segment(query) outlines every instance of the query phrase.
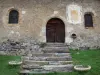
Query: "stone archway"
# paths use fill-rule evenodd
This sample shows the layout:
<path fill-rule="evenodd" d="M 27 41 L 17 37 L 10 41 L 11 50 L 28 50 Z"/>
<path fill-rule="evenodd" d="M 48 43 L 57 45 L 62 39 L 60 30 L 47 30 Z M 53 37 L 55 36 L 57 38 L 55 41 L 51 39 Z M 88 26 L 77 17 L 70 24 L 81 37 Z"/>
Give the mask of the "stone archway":
<path fill-rule="evenodd" d="M 63 21 L 61 19 L 57 18 L 52 18 L 47 22 L 46 29 L 46 41 L 49 42 L 56 43 L 54 42 L 63 43 L 65 42 L 65 25 Z"/>

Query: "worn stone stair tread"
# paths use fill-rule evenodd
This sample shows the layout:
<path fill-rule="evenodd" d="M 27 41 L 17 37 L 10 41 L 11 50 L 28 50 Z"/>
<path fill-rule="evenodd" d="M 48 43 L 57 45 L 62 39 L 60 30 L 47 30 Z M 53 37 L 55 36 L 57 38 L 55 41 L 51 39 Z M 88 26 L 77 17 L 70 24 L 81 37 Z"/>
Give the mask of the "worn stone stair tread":
<path fill-rule="evenodd" d="M 25 60 L 26 59 L 30 59 L 31 56 L 31 58 L 38 57 L 68 57 L 66 56 L 71 57 L 70 53 L 45 53 L 43 54 L 33 54 L 30 56 L 24 56 L 21 58 Z"/>
<path fill-rule="evenodd" d="M 48 73 L 52 73 L 50 71 L 46 71 L 44 70 L 40 71 L 39 69 L 39 71 L 29 70 L 22 70 L 21 69 L 20 74 L 43 74 L 41 73 L 45 74 Z"/>
<path fill-rule="evenodd" d="M 41 68 L 36 67 L 38 68 L 33 68 L 27 67 L 29 68 L 22 68 L 25 69 L 29 69 L 27 70 L 32 69 L 30 70 L 34 69 L 32 70 L 37 69 L 39 70 L 39 68 L 41 72 L 41 69 L 45 69 L 42 71 L 53 71 L 60 72 L 58 71 L 67 72 L 68 71 L 69 72 L 73 70 L 73 64 L 68 64 L 66 65 L 48 65 L 40 66 Z"/>
<path fill-rule="evenodd" d="M 70 58 L 71 58 L 71 55 L 70 54 L 64 55 L 66 54 L 60 54 L 50 55 L 52 56 L 47 55 L 43 54 L 45 55 L 41 54 L 43 55 L 31 56 L 23 56 L 22 59 L 28 59 L 41 58 L 54 58 L 52 57 L 56 58 L 54 57 L 59 58 L 65 57 Z"/>
<path fill-rule="evenodd" d="M 36 63 L 41 62 L 41 63 L 44 62 L 52 62 L 50 61 L 40 61 L 28 60 L 24 60 L 27 62 L 33 62 L 31 63 L 38 62 Z M 57 61 L 60 62 L 74 62 L 72 61 Z"/>
<path fill-rule="evenodd" d="M 41 66 L 40 66 L 36 64 L 30 64 L 32 65 L 28 64 L 26 65 L 22 65 L 22 68 L 25 69 L 41 69 Z"/>
<path fill-rule="evenodd" d="M 42 49 L 68 49 L 68 47 L 52 47 L 46 46 Z"/>
<path fill-rule="evenodd" d="M 74 62 L 72 61 L 38 61 L 30 60 L 26 60 L 24 64 L 37 64 L 41 66 L 45 65 L 49 65 L 51 63 L 56 63 L 54 62 L 59 63 L 63 65 L 68 64 L 72 64 Z"/>
<path fill-rule="evenodd" d="M 69 64 L 67 65 L 47 65 L 41 66 L 43 69 L 48 70 L 59 72 L 71 72 L 73 69 L 73 64 Z"/>
<path fill-rule="evenodd" d="M 42 61 L 67 61 L 72 59 L 72 57 L 70 56 L 65 56 L 61 57 L 43 57 L 45 58 L 41 57 L 29 57 L 28 60 L 29 60 Z"/>
<path fill-rule="evenodd" d="M 73 58 L 68 56 L 67 56 L 65 57 L 49 57 L 45 59 L 48 61 L 69 61 Z"/>
<path fill-rule="evenodd" d="M 68 50 L 68 47 L 45 47 L 41 49 L 44 50 L 53 50 L 51 49 L 59 50 L 57 49 L 64 50 Z"/>
<path fill-rule="evenodd" d="M 44 56 L 42 57 L 46 56 L 44 57 L 51 56 L 70 56 L 70 53 L 32 53 L 33 58 L 35 56 L 37 57 L 42 56 L 40 57 Z"/>
<path fill-rule="evenodd" d="M 66 65 L 45 65 L 40 67 L 70 67 L 74 65 L 72 64 L 68 64 Z"/>
<path fill-rule="evenodd" d="M 64 50 L 58 49 L 43 49 L 42 51 L 45 53 L 68 53 L 71 52 L 67 49 L 62 49 Z"/>
<path fill-rule="evenodd" d="M 64 47 L 68 45 L 64 43 L 63 43 L 46 43 L 46 46 L 53 47 Z"/>

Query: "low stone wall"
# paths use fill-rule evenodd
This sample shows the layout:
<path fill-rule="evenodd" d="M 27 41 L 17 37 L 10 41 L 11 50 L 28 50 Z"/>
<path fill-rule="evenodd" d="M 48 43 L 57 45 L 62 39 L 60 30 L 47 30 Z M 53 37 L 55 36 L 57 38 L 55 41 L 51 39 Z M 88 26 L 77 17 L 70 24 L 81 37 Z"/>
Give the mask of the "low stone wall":
<path fill-rule="evenodd" d="M 44 43 L 38 42 L 30 38 L 25 38 L 27 39 L 21 39 L 18 41 L 16 41 L 8 39 L 7 40 L 0 43 L 0 55 L 20 55 L 25 56 L 23 55 L 27 56 L 31 56 L 33 52 L 34 53 L 42 53 L 41 48 L 41 47 L 45 46 L 46 43 Z M 69 48 L 72 49 L 86 50 L 93 49 L 98 49 L 99 51 L 100 47 L 100 40 L 99 42 L 100 38 L 95 38 L 97 37 L 95 35 L 95 37 L 85 37 L 87 38 L 78 37 L 74 39 L 73 38 L 73 42 L 69 44 L 68 45 Z M 97 36 L 99 37 L 99 35 Z"/>
<path fill-rule="evenodd" d="M 34 51 L 35 52 L 39 52 L 40 48 L 40 44 L 42 44 L 33 40 L 24 41 L 26 40 L 22 41 L 18 41 L 10 40 L 8 38 L 8 40 L 1 43 L 0 44 L 0 55 L 26 55 L 30 54 L 31 56 L 31 52 Z"/>
<path fill-rule="evenodd" d="M 100 49 L 100 41 L 99 40 L 100 40 L 99 36 L 100 37 L 100 35 L 99 34 L 93 34 L 93 35 L 85 36 L 83 35 L 82 37 L 80 36 L 77 37 L 76 39 L 73 39 L 73 42 L 72 43 L 71 42 L 69 48 L 73 49 L 88 50 L 88 49 Z M 84 36 L 84 37 L 83 36 Z"/>

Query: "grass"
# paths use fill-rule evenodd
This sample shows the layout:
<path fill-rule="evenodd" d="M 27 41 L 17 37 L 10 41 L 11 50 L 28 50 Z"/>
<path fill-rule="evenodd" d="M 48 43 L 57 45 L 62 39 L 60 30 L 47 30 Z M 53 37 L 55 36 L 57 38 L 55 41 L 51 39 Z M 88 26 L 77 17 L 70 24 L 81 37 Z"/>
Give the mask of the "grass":
<path fill-rule="evenodd" d="M 20 56 L 4 56 L 0 55 L 0 75 L 18 75 L 18 72 L 20 67 L 18 66 L 11 66 L 7 63 L 10 61 L 15 60 L 20 60 Z"/>
<path fill-rule="evenodd" d="M 75 65 L 78 64 L 87 65 L 91 65 L 92 69 L 88 72 L 83 74 L 86 75 L 100 75 L 100 50 L 88 50 L 84 51 L 76 50 L 75 51 L 71 50 L 72 57 Z M 78 72 L 77 75 L 80 75 Z M 74 74 L 73 73 L 73 75 L 74 75 Z"/>
<path fill-rule="evenodd" d="M 65 72 L 67 73 L 63 72 L 65 73 L 61 72 L 63 73 L 59 72 L 61 73 L 55 73 L 57 72 L 53 73 L 45 74 L 46 75 L 100 75 L 100 50 L 88 50 L 84 51 L 76 50 L 70 50 L 72 57 L 74 62 L 72 63 L 76 65 L 77 64 L 87 65 L 91 65 L 92 69 L 90 71 L 86 72 L 79 72 L 75 71 L 71 72 Z M 19 75 L 17 74 L 19 70 L 19 67 L 14 67 L 16 68 L 8 66 L 8 61 L 13 60 L 21 58 L 17 56 L 0 56 L 0 75 Z M 38 75 L 42 75 L 44 74 L 40 74 Z"/>

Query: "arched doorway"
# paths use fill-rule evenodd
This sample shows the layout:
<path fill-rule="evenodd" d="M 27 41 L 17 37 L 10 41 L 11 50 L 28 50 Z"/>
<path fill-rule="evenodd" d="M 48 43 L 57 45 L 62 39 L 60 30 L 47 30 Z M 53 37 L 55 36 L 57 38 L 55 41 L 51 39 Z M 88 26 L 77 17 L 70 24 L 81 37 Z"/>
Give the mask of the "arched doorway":
<path fill-rule="evenodd" d="M 53 43 L 57 42 L 60 43 L 64 43 L 65 41 L 65 27 L 64 23 L 61 19 L 57 18 L 53 18 L 51 19 L 47 22 L 46 29 L 46 41 L 49 42 Z"/>

